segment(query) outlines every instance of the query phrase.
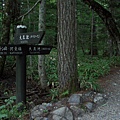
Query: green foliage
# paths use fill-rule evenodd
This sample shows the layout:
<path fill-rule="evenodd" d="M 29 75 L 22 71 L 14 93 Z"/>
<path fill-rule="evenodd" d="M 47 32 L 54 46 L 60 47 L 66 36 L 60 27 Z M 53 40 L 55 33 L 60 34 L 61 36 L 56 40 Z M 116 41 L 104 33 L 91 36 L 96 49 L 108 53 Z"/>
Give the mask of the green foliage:
<path fill-rule="evenodd" d="M 69 95 L 69 90 L 64 91 L 63 93 L 61 93 L 60 97 L 64 97 Z"/>
<path fill-rule="evenodd" d="M 48 84 L 53 84 L 53 82 L 55 87 L 58 83 L 57 69 L 57 52 L 54 48 L 51 52 L 52 53 L 48 56 L 46 56 L 46 62 L 45 60 L 46 65 L 45 68 L 46 66 L 46 71 L 47 77 L 49 81 L 48 80 Z"/>
<path fill-rule="evenodd" d="M 26 112 L 24 108 L 24 111 L 20 112 L 22 111 L 18 111 L 18 107 L 19 108 L 24 105 L 21 103 L 20 103 L 16 105 L 14 105 L 14 103 L 16 99 L 16 97 L 14 96 L 10 97 L 9 99 L 5 99 L 5 104 L 1 106 L 0 107 L 0 118 L 1 120 L 4 119 L 12 119 L 10 120 L 17 118 L 21 119 L 22 120 L 23 114 L 24 116 Z"/>
<path fill-rule="evenodd" d="M 51 96 L 52 101 L 54 101 L 60 97 L 61 98 L 65 97 L 69 95 L 69 91 L 67 90 L 60 94 L 59 93 L 59 89 L 57 88 L 52 88 L 51 90 L 50 88 L 50 92 L 49 96 Z"/>
<path fill-rule="evenodd" d="M 109 58 L 109 63 L 112 67 L 114 65 L 115 66 L 120 65 L 120 56 L 111 56 L 113 57 Z"/>
<path fill-rule="evenodd" d="M 106 57 L 107 58 L 103 57 L 105 58 L 99 56 L 97 57 L 84 56 L 78 51 L 79 52 L 78 57 L 78 75 L 80 83 L 80 87 L 84 89 L 91 89 L 96 90 L 100 89 L 100 87 L 97 82 L 97 81 L 100 76 L 104 76 L 106 74 L 110 71 L 110 67 L 114 65 L 118 65 L 119 61 L 120 61 L 120 57 L 115 56 L 110 58 Z M 49 84 L 54 84 L 54 86 L 57 86 L 58 85 L 57 68 L 57 60 L 56 56 L 57 51 L 55 50 L 54 49 L 48 57 L 47 55 L 46 64 L 46 69 L 49 82 Z M 57 90 L 55 89 L 53 90 L 51 90 L 51 96 L 54 96 L 52 97 L 53 99 L 55 95 L 56 97 L 57 95 L 55 90 Z M 66 92 L 65 93 L 66 95 Z"/>
<path fill-rule="evenodd" d="M 56 41 L 57 37 L 56 39 L 57 35 L 57 7 L 56 0 L 49 0 L 51 1 L 46 1 L 46 9 L 47 7 L 46 12 L 46 22 L 45 26 L 46 24 L 46 29 L 45 42 L 50 45 L 54 45 L 55 44 L 57 40 Z"/>
<path fill-rule="evenodd" d="M 113 66 L 120 65 L 119 60 L 120 62 L 120 57 L 118 56 L 114 56 L 110 58 L 106 57 L 101 57 L 97 56 L 99 57 L 82 56 L 80 52 L 78 55 L 78 72 L 80 84 L 80 87 L 83 89 L 88 89 L 99 90 L 100 88 L 99 83 L 98 85 L 97 81 L 100 76 L 104 76 L 105 75 L 110 71 L 110 67 Z"/>
<path fill-rule="evenodd" d="M 16 61 L 15 57 L 11 56 L 7 56 L 6 61 L 6 66 L 4 67 L 9 68 L 11 68 L 15 63 L 15 59 Z"/>
<path fill-rule="evenodd" d="M 97 82 L 98 77 L 103 76 L 109 72 L 111 66 L 114 65 L 118 65 L 120 60 L 120 57 L 112 56 L 114 57 L 108 58 L 102 58 L 104 51 L 109 49 L 108 39 L 109 41 L 109 39 L 107 31 L 102 21 L 96 13 L 94 13 L 96 30 L 96 38 L 97 42 L 96 43 L 100 54 L 98 57 L 82 56 L 82 54 L 78 54 L 78 72 L 80 83 L 80 87 L 85 89 L 89 89 L 90 88 L 96 90 L 99 88 Z M 81 1 L 77 0 L 77 19 L 78 25 L 77 29 L 78 37 L 78 45 L 77 43 L 78 48 L 82 48 L 85 52 L 89 54 L 91 43 L 91 29 L 92 11 L 90 8 Z M 58 41 L 56 39 L 57 33 L 57 13 L 56 0 L 48 0 L 50 1 L 46 1 L 46 30 L 45 39 L 47 40 L 44 42 L 50 45 L 54 45 Z M 50 54 L 46 56 L 46 62 L 45 60 L 47 76 L 48 80 L 48 84 L 52 84 L 54 86 L 58 86 L 57 65 L 57 51 L 53 49 Z M 29 27 L 28 28 L 28 32 L 31 31 L 38 31 L 39 11 L 39 5 L 37 5 L 32 12 L 23 19 L 23 24 L 24 24 Z M 27 63 L 27 76 L 31 76 L 32 75 L 34 80 L 39 80 L 38 73 L 38 65 L 37 67 L 38 61 L 38 57 L 36 56 L 32 56 L 32 61 L 33 65 L 31 67 L 28 60 Z M 27 12 L 35 3 L 36 2 L 32 0 L 28 1 L 30 2 L 22 0 L 21 3 L 21 14 L 23 14 Z M 118 26 L 120 26 L 119 23 L 119 7 L 115 6 L 114 11 L 114 15 L 116 19 Z M 109 5 L 109 2 L 105 0 L 95 0 L 100 3 L 103 7 L 108 9 Z M 16 60 L 12 58 L 14 57 L 7 57 L 6 65 L 12 66 Z M 57 89 L 52 89 L 51 88 L 50 93 L 53 100 L 57 95 Z M 68 93 L 67 91 L 62 95 L 64 96 Z M 2 14 L 0 14 L 0 21 L 2 17 Z M 119 3 L 118 0 L 116 3 L 120 4 Z"/>
<path fill-rule="evenodd" d="M 48 2 L 55 4 L 56 2 L 56 0 L 51 0 Z"/>
<path fill-rule="evenodd" d="M 99 88 L 99 86 L 97 82 L 98 77 L 102 76 L 108 73 L 110 69 L 110 67 L 109 62 L 105 59 L 106 60 L 97 57 L 93 57 L 83 56 L 83 57 L 81 56 L 79 61 L 78 64 L 78 72 L 80 84 L 80 87 L 83 89 L 89 89 L 98 90 Z"/>
<path fill-rule="evenodd" d="M 34 55 L 36 56 L 30 56 L 32 57 L 28 56 L 27 63 L 27 77 L 29 78 L 33 77 L 31 78 L 37 81 L 39 80 L 38 71 L 38 56 Z M 31 64 L 30 62 L 31 60 Z"/>
<path fill-rule="evenodd" d="M 118 56 L 114 56 L 110 58 L 109 57 L 105 57 L 99 56 L 93 57 L 86 55 L 87 56 L 83 56 L 82 52 L 78 50 L 78 75 L 81 89 L 88 89 L 99 90 L 100 88 L 99 84 L 97 82 L 98 78 L 107 74 L 110 70 L 110 68 L 111 66 L 120 64 L 120 57 Z M 57 96 L 58 98 L 58 91 L 55 87 L 59 85 L 57 71 L 57 50 L 55 49 L 53 49 L 50 54 L 46 56 L 46 62 L 45 60 L 46 68 L 46 72 L 48 80 L 48 85 L 52 85 L 52 89 L 50 91 L 50 95 L 53 101 Z M 30 74 L 30 75 L 34 73 L 34 79 L 37 79 L 38 81 L 38 76 L 37 71 L 35 72 L 34 70 L 38 70 L 36 68 L 37 68 L 37 62 L 37 58 L 34 58 L 33 61 L 35 67 L 33 67 L 31 73 L 29 70 Z M 61 95 L 65 96 L 67 95 L 67 90 L 66 92 Z"/>
<path fill-rule="evenodd" d="M 58 89 L 56 88 L 52 88 L 54 89 L 50 89 L 50 92 L 49 97 L 50 95 L 53 102 L 54 100 L 55 102 L 56 98 L 58 98 L 59 94 L 58 93 Z"/>

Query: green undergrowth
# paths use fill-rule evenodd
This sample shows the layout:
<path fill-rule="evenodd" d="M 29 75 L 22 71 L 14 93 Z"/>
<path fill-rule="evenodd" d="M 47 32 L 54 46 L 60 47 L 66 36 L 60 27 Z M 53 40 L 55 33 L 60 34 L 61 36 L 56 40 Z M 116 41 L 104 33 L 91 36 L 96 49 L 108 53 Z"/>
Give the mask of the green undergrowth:
<path fill-rule="evenodd" d="M 91 89 L 95 90 L 99 89 L 99 84 L 98 86 L 97 81 L 98 77 L 103 76 L 109 72 L 110 71 L 110 67 L 109 62 L 105 59 L 98 58 L 100 59 L 96 58 L 98 57 L 94 58 L 94 57 L 91 58 L 87 57 L 82 58 L 84 59 L 79 60 L 78 65 L 78 72 L 80 84 L 80 88 L 85 89 Z"/>
<path fill-rule="evenodd" d="M 78 62 L 77 67 L 78 65 L 78 71 L 79 85 L 81 89 L 81 90 L 85 90 L 90 89 L 96 91 L 101 91 L 100 85 L 99 85 L 98 81 L 99 77 L 107 75 L 110 71 L 111 67 L 116 66 L 120 64 L 120 58 L 119 56 L 115 56 L 108 58 L 110 57 L 103 57 L 99 56 L 93 57 L 87 55 L 83 55 L 81 54 L 77 56 Z M 46 57 L 46 67 L 48 80 L 49 84 L 53 84 L 53 86 L 57 86 L 58 85 L 57 68 L 57 51 L 52 51 L 50 55 Z M 52 88 L 50 91 L 50 95 L 52 99 L 53 100 L 58 97 L 58 89 L 56 88 Z"/>
<path fill-rule="evenodd" d="M 51 54 L 47 55 L 45 61 L 45 66 L 46 64 L 45 68 L 46 66 L 46 72 L 48 80 L 48 85 L 52 84 L 53 86 L 57 86 L 58 85 L 58 81 L 57 68 L 57 50 L 55 49 L 51 51 Z"/>
<path fill-rule="evenodd" d="M 96 56 L 98 57 L 84 56 L 79 56 L 78 59 L 78 72 L 80 84 L 80 88 L 85 89 L 92 89 L 98 91 L 96 90 L 100 90 L 100 87 L 98 83 L 98 79 L 99 77 L 107 75 L 109 72 L 111 67 L 115 66 L 120 65 L 119 60 L 120 62 L 120 57 L 118 56 L 114 56 L 110 58 L 108 57 L 102 57 Z"/>
<path fill-rule="evenodd" d="M 4 103 L 6 104 L 1 105 L 0 108 L 0 120 L 15 120 L 16 119 L 23 120 L 23 117 L 26 113 L 27 115 L 27 112 L 25 108 L 24 107 L 22 111 L 18 110 L 22 105 L 23 107 L 23 104 L 21 103 L 15 105 L 15 103 L 16 97 L 14 96 L 9 97 L 11 98 L 5 99 Z"/>
<path fill-rule="evenodd" d="M 80 88 L 83 89 L 89 89 L 98 90 L 99 88 L 99 83 L 98 85 L 97 81 L 100 76 L 104 76 L 109 73 L 111 67 L 114 66 L 120 65 L 120 58 L 119 56 L 107 57 L 98 56 L 92 57 L 88 55 L 83 55 L 82 52 L 78 51 L 77 54 L 78 64 L 78 76 L 80 84 Z M 51 85 L 56 89 L 55 87 L 58 86 L 59 82 L 58 83 L 57 66 L 57 50 L 55 49 L 53 49 L 49 55 L 46 55 L 45 60 L 46 76 L 47 74 L 48 85 Z M 38 57 L 36 56 L 32 56 L 32 66 L 30 66 L 29 56 L 28 58 L 27 56 L 27 76 L 33 75 L 33 79 L 39 81 L 38 71 L 37 67 L 38 61 Z M 51 91 L 52 94 L 55 94 L 55 95 L 53 95 L 53 99 L 56 95 L 56 93 L 55 91 Z"/>
<path fill-rule="evenodd" d="M 80 52 L 78 55 L 77 53 L 78 65 L 78 76 L 80 84 L 80 88 L 83 89 L 92 89 L 96 91 L 100 89 L 100 87 L 98 83 L 98 81 L 97 83 L 99 77 L 107 75 L 109 72 L 111 67 L 115 66 L 120 65 L 120 57 L 118 56 L 109 57 L 105 57 L 99 56 L 93 57 L 86 55 L 82 55 Z M 54 86 L 58 85 L 57 68 L 57 51 L 55 50 L 54 52 L 53 50 L 49 56 L 47 56 L 46 62 L 46 66 L 47 76 L 49 81 L 48 82 L 53 84 L 53 86 L 56 85 Z M 57 95 L 52 95 L 55 97 Z M 56 92 L 52 92 L 54 93 L 56 94 Z"/>

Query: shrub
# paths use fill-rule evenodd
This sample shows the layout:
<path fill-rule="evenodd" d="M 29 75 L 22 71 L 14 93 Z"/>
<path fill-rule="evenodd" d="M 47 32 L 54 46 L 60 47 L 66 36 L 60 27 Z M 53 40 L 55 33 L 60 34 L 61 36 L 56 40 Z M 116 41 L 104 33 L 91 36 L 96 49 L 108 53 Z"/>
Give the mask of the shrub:
<path fill-rule="evenodd" d="M 16 97 L 14 96 L 10 97 L 9 99 L 5 99 L 5 104 L 1 106 L 0 107 L 0 119 L 2 120 L 3 119 L 7 119 L 12 120 L 16 118 L 18 118 L 22 120 L 23 116 L 23 114 L 24 116 L 26 112 L 25 109 L 23 111 L 19 111 L 18 108 L 19 108 L 24 105 L 21 103 L 14 105 L 14 103 L 16 99 Z"/>
<path fill-rule="evenodd" d="M 99 84 L 98 86 L 97 81 L 98 77 L 102 76 L 106 74 L 110 71 L 110 66 L 108 60 L 101 59 L 96 57 L 88 57 L 90 58 L 86 58 L 85 57 L 84 62 L 82 58 L 79 62 L 80 62 L 78 65 L 78 72 L 80 84 L 80 87 L 86 89 L 92 89 L 96 90 L 99 89 Z"/>

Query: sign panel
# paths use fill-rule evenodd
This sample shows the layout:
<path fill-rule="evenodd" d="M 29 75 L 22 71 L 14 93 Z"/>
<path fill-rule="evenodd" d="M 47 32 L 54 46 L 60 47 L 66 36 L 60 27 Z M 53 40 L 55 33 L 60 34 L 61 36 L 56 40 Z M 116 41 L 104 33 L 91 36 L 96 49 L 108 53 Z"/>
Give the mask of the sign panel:
<path fill-rule="evenodd" d="M 14 43 L 17 44 L 37 44 L 41 42 L 43 37 L 45 33 L 45 31 L 41 31 L 37 32 L 33 32 L 23 33 L 16 34 L 15 37 Z"/>
<path fill-rule="evenodd" d="M 52 46 L 36 45 L 29 45 L 28 48 L 28 53 L 26 54 L 31 55 L 40 55 L 49 54 L 52 48 Z"/>
<path fill-rule="evenodd" d="M 0 55 L 23 55 L 24 54 L 23 47 L 22 47 L 19 45 L 0 45 Z"/>
<path fill-rule="evenodd" d="M 52 46 L 38 45 L 0 45 L 0 56 L 5 55 L 42 55 L 49 54 L 52 48 Z"/>

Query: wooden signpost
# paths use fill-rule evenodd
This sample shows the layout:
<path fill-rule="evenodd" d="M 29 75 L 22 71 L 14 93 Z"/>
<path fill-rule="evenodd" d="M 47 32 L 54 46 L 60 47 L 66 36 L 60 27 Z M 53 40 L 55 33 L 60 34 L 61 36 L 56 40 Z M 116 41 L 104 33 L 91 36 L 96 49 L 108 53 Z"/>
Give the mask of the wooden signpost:
<path fill-rule="evenodd" d="M 42 55 L 49 54 L 52 48 L 52 46 L 38 45 L 35 44 L 39 44 L 42 40 L 43 37 L 45 33 L 45 31 L 36 32 L 32 32 L 26 33 L 27 31 L 27 27 L 22 25 L 18 25 L 16 31 L 15 37 L 14 44 L 2 45 L 0 45 L 0 56 L 9 55 L 15 55 L 17 56 L 16 61 L 16 101 L 17 103 L 22 102 L 25 104 L 26 102 L 26 55 Z"/>

